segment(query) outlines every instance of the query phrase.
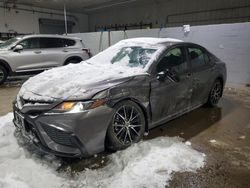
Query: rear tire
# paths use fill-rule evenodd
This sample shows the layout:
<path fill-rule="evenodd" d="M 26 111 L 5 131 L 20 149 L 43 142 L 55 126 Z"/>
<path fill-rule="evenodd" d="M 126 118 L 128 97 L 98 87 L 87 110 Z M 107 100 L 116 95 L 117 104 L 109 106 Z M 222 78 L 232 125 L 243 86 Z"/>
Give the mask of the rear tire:
<path fill-rule="evenodd" d="M 214 83 L 209 94 L 208 100 L 207 102 L 208 106 L 213 107 L 217 105 L 222 95 L 223 90 L 223 86 L 220 80 L 218 78 Z"/>
<path fill-rule="evenodd" d="M 76 64 L 81 62 L 83 60 L 79 58 L 73 58 L 68 60 L 67 60 L 64 65 L 72 64 Z"/>
<path fill-rule="evenodd" d="M 131 144 L 139 142 L 143 137 L 145 131 L 145 127 L 146 123 L 144 114 L 142 110 L 135 102 L 131 101 L 125 101 L 118 103 L 114 108 L 114 113 L 112 117 L 111 122 L 109 126 L 107 131 L 106 144 L 106 148 L 112 151 L 115 151 L 124 149 L 130 146 Z"/>
<path fill-rule="evenodd" d="M 0 64 L 0 86 L 2 84 L 6 81 L 8 74 L 7 70 L 2 66 Z"/>

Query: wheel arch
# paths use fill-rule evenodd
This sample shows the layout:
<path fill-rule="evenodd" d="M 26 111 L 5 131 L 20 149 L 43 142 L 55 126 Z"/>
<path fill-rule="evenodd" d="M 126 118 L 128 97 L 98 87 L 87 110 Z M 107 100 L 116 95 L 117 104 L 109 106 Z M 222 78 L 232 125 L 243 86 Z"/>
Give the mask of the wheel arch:
<path fill-rule="evenodd" d="M 83 60 L 82 57 L 75 55 L 76 56 L 71 56 L 66 58 L 66 60 L 65 60 L 63 65 L 67 65 L 70 60 L 77 60 L 82 61 Z"/>
<path fill-rule="evenodd" d="M 0 65 L 4 67 L 9 75 L 10 74 L 12 73 L 12 70 L 8 63 L 4 60 L 0 59 Z"/>

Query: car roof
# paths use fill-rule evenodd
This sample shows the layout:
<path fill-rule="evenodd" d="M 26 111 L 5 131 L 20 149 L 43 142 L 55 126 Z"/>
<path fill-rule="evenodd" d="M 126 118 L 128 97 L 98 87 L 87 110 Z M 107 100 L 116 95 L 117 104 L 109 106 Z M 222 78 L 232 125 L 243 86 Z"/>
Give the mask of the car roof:
<path fill-rule="evenodd" d="M 170 43 L 170 42 L 175 43 L 183 42 L 182 40 L 171 38 L 161 38 L 145 37 L 140 37 L 138 38 L 133 38 L 122 40 L 122 42 L 135 43 L 143 43 L 151 45 L 155 45 L 159 44 Z"/>
<path fill-rule="evenodd" d="M 61 38 L 66 39 L 64 38 L 68 39 L 81 40 L 80 38 L 67 36 L 65 35 L 56 35 L 42 34 L 33 34 L 31 35 L 17 36 L 23 39 L 27 38 L 36 37 L 42 37 L 57 38 Z"/>

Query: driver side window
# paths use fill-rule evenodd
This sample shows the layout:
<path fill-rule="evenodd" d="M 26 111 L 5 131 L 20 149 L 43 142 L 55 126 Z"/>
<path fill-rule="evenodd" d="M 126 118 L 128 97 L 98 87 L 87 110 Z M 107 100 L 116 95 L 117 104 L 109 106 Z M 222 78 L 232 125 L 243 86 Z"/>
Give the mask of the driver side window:
<path fill-rule="evenodd" d="M 40 47 L 39 40 L 39 38 L 29 38 L 31 39 L 26 39 L 20 42 L 20 43 L 18 44 L 23 46 L 23 49 L 36 49 Z"/>
<path fill-rule="evenodd" d="M 178 48 L 171 49 L 170 51 L 166 52 L 166 53 L 160 61 L 157 66 L 157 72 L 159 72 L 164 71 L 168 69 L 170 71 L 177 72 L 175 73 L 180 74 L 188 70 L 188 65 L 187 60 L 185 56 L 182 51 L 182 49 L 178 47 Z"/>

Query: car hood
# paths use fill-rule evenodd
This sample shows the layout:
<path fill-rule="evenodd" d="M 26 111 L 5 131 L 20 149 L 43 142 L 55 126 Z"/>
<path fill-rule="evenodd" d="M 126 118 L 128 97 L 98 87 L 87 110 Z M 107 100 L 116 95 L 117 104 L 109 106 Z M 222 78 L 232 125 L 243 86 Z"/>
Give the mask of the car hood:
<path fill-rule="evenodd" d="M 125 82 L 137 75 L 146 74 L 143 69 L 137 68 L 131 68 L 123 66 L 118 66 L 111 64 L 93 64 L 85 61 L 78 64 L 71 64 L 63 67 L 57 68 L 52 69 L 44 72 L 31 78 L 24 83 L 18 95 L 26 100 L 37 101 L 45 101 L 66 100 L 79 100 L 90 99 L 98 92 L 114 86 L 121 83 Z"/>

